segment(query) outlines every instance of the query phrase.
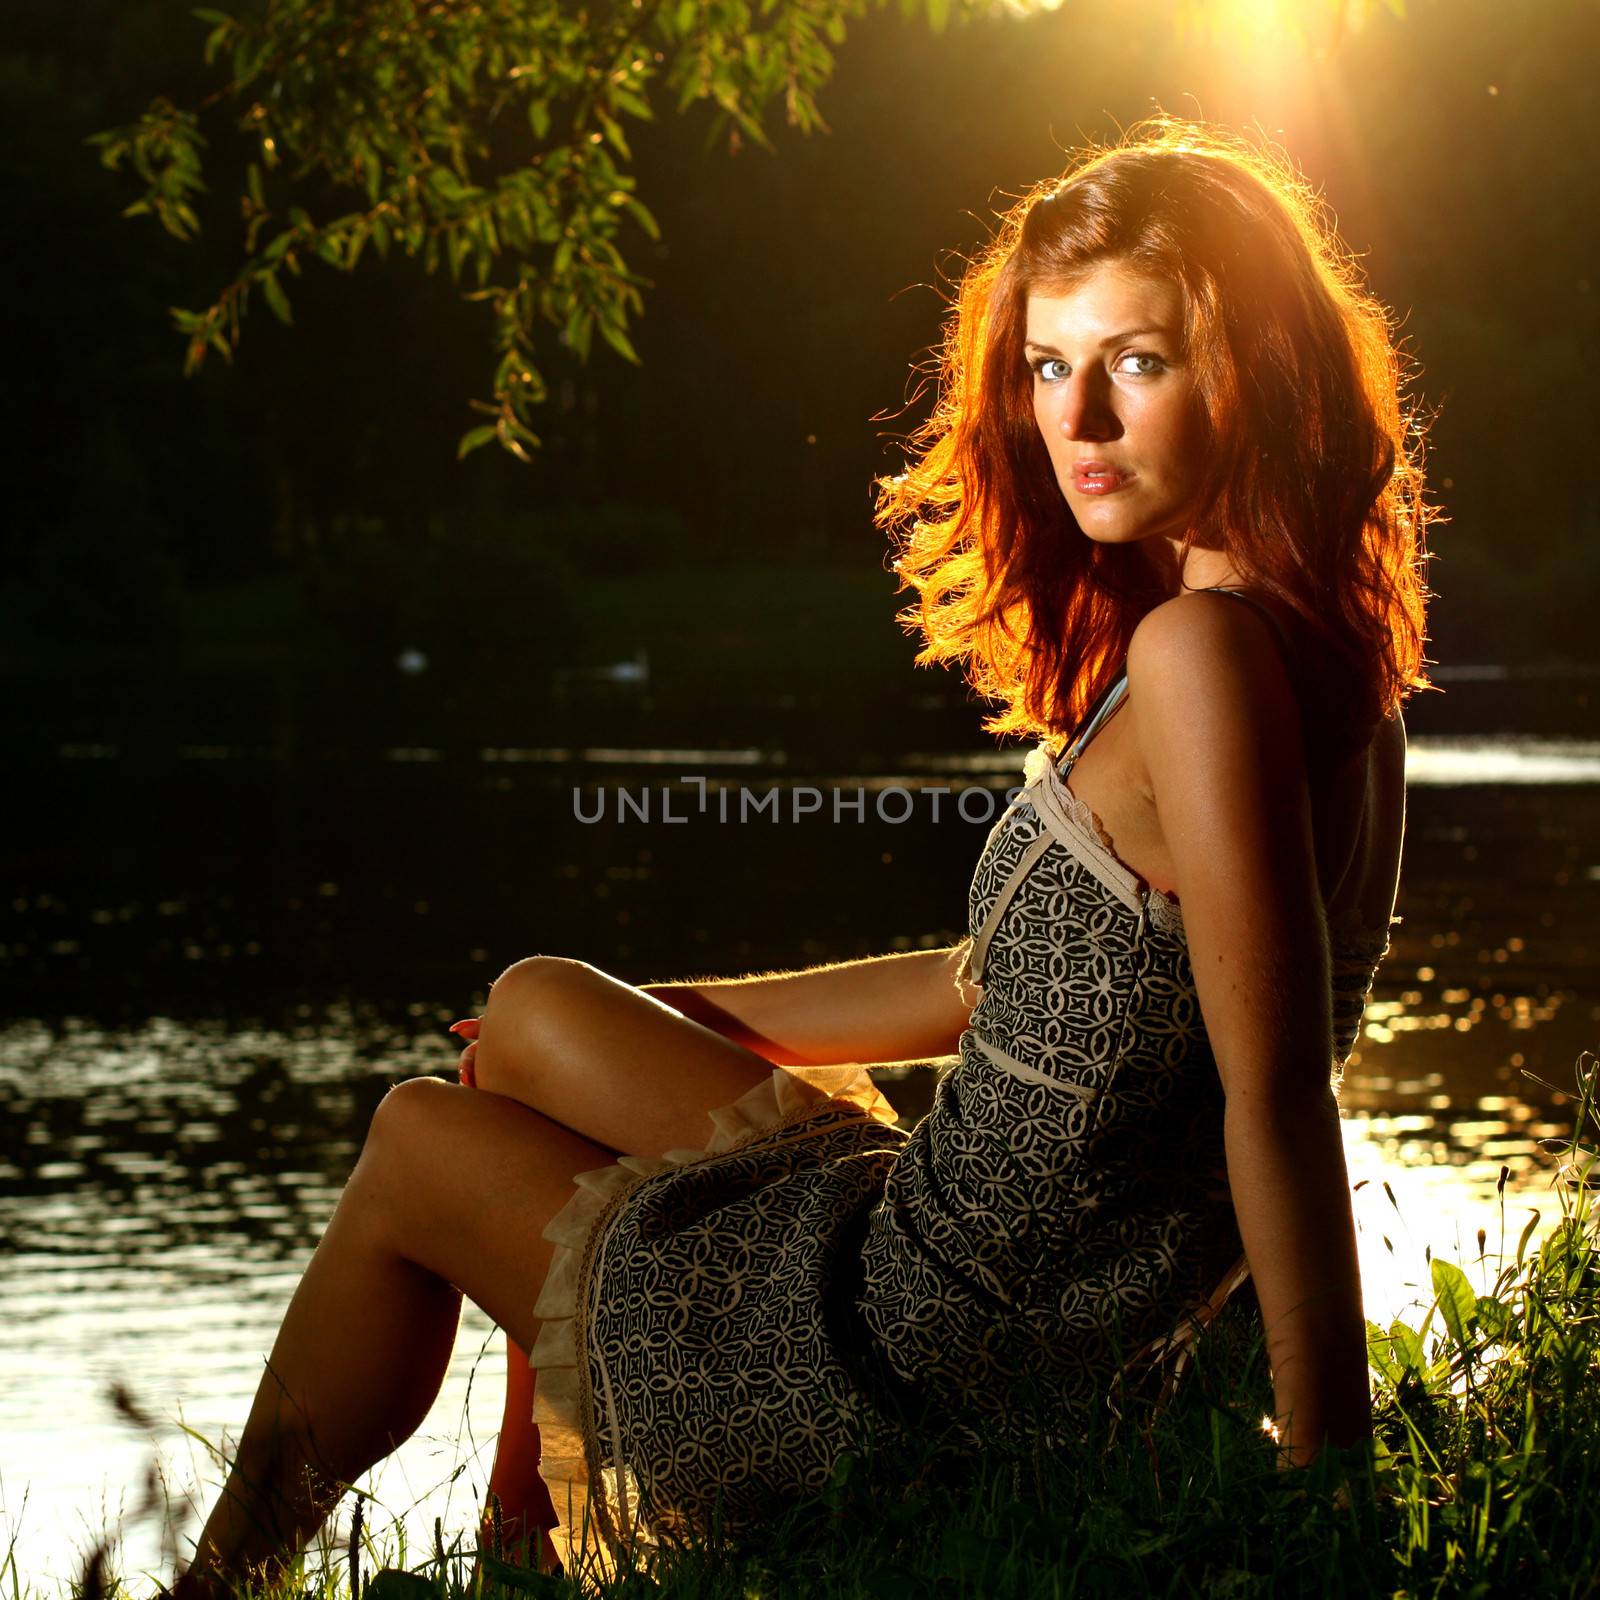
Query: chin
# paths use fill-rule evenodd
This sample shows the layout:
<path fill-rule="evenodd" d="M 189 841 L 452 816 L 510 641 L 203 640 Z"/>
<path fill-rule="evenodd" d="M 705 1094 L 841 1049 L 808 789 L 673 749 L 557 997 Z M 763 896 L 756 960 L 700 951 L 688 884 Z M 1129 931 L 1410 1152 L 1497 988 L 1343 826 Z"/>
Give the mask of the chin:
<path fill-rule="evenodd" d="M 1080 531 L 1094 543 L 1106 545 L 1123 545 L 1140 543 L 1151 536 L 1150 531 L 1145 528 L 1103 524 L 1096 526 L 1091 518 L 1087 521 L 1078 516 L 1077 521 Z"/>

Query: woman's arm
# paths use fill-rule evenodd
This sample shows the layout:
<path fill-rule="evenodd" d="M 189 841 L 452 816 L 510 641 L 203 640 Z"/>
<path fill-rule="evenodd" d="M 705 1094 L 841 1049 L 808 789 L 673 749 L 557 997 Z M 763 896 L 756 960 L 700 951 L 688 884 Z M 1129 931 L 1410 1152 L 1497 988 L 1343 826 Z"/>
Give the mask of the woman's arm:
<path fill-rule="evenodd" d="M 700 979 L 640 986 L 664 1003 L 780 1065 L 818 1065 L 853 1061 L 874 1063 L 922 1060 L 955 1053 L 972 1006 L 957 988 L 955 973 L 963 945 L 873 957 L 801 970 L 728 979 Z"/>
<path fill-rule="evenodd" d="M 1179 892 L 1196 988 L 1226 1096 L 1225 1141 L 1234 1206 L 1262 1313 L 1274 1383 L 1276 1419 L 1287 1464 L 1307 1464 L 1327 1441 L 1345 1447 L 1370 1433 L 1370 1405 L 1358 1257 L 1337 1109 L 1331 1090 L 1331 1003 L 1327 935 L 1317 877 L 1298 708 L 1276 645 L 1264 621 L 1242 607 L 1189 595 L 1161 605 L 1141 622 L 1129 647 L 1129 703 Z"/>

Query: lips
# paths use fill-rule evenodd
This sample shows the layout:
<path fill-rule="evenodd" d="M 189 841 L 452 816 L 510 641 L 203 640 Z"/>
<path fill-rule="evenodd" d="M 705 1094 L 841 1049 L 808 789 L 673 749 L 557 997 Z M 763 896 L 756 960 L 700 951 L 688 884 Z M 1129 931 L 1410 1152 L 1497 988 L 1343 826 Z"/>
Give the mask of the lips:
<path fill-rule="evenodd" d="M 1131 480 L 1132 474 L 1097 460 L 1075 462 L 1071 469 L 1071 478 L 1073 486 L 1078 492 L 1088 494 L 1100 494 L 1109 493 L 1121 488 Z"/>

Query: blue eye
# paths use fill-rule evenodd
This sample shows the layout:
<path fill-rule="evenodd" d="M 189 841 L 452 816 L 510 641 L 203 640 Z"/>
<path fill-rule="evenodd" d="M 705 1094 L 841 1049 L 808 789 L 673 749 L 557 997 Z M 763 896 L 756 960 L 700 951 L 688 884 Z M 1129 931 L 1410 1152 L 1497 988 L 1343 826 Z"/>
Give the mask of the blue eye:
<path fill-rule="evenodd" d="M 1033 371 L 1038 378 L 1047 383 L 1060 381 L 1070 374 L 1070 369 L 1065 361 L 1058 358 L 1040 358 L 1030 363 Z M 1058 373 L 1051 373 L 1045 369 L 1057 368 L 1064 369 Z"/>
<path fill-rule="evenodd" d="M 1162 357 L 1149 352 L 1128 352 L 1119 359 L 1118 370 L 1134 376 L 1149 377 L 1166 370 L 1167 364 Z"/>

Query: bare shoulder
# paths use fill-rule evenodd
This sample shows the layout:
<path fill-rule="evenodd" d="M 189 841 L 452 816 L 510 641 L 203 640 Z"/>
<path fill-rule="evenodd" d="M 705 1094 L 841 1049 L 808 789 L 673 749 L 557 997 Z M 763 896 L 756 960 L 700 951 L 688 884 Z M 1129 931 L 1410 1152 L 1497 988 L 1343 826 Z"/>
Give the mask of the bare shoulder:
<path fill-rule="evenodd" d="M 1129 642 L 1127 662 L 1131 696 L 1143 687 L 1147 697 L 1180 708 L 1205 705 L 1211 717 L 1299 715 L 1283 656 L 1270 624 L 1253 607 L 1198 591 L 1182 594 L 1157 605 L 1138 622 Z"/>

